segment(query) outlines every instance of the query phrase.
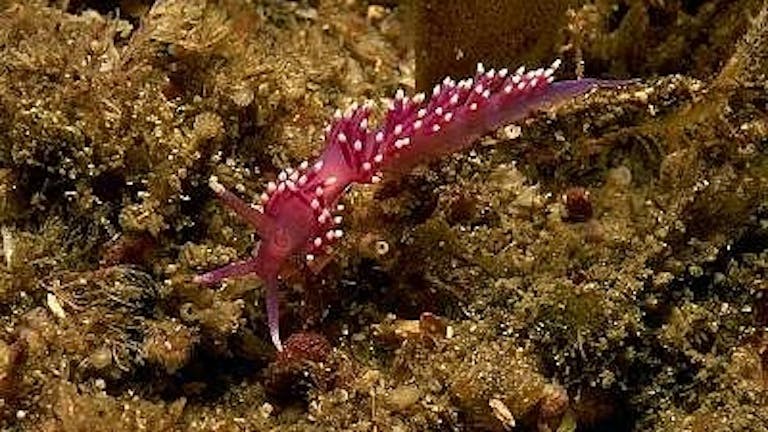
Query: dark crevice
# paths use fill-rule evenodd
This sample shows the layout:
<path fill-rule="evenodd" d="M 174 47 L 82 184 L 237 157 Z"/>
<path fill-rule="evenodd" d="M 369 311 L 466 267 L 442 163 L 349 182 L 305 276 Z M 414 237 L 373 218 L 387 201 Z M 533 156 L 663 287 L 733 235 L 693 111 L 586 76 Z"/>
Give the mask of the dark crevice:
<path fill-rule="evenodd" d="M 629 11 L 630 7 L 623 2 L 618 4 L 609 16 L 607 20 L 607 28 L 608 32 L 614 32 L 620 27 L 622 22 Z"/>

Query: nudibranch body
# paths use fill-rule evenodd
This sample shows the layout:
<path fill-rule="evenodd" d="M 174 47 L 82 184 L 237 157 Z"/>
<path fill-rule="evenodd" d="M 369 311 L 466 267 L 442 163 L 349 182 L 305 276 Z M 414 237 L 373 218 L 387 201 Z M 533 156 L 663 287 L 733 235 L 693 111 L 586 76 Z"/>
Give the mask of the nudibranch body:
<path fill-rule="evenodd" d="M 449 78 L 434 87 L 430 97 L 422 93 L 407 98 L 403 90 L 398 90 L 379 125 L 369 123 L 372 104 L 354 105 L 343 114 L 337 111 L 325 134 L 325 147 L 314 163 L 302 162 L 297 168 L 281 171 L 275 182 L 269 182 L 261 196 L 261 208 L 251 206 L 229 191 L 212 176 L 209 185 L 221 201 L 254 227 L 261 240 L 253 257 L 198 276 L 194 280 L 209 285 L 226 278 L 254 274 L 263 279 L 266 287 L 266 301 L 271 340 L 278 350 L 282 350 L 279 332 L 278 287 L 280 270 L 291 256 L 301 253 L 309 262 L 342 236 L 339 199 L 352 184 L 379 183 L 385 176 L 403 173 L 420 163 L 466 148 L 483 135 L 523 118 L 538 110 L 565 101 L 599 87 L 616 87 L 626 82 L 585 79 L 554 82 L 553 74 L 560 64 L 559 59 L 549 67 L 526 72 L 523 67 L 512 73 L 506 69 L 486 71 L 480 63 L 474 76 L 457 82 Z"/>

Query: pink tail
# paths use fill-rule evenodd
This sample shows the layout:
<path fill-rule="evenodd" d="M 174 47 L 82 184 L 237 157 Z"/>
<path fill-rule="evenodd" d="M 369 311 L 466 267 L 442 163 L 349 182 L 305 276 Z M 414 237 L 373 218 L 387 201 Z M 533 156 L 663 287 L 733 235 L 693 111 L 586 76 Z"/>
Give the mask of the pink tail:
<path fill-rule="evenodd" d="M 430 99 L 421 93 L 407 98 L 403 91 L 398 91 L 378 129 L 370 130 L 368 120 L 370 108 L 366 106 L 355 106 L 343 117 L 339 115 L 328 131 L 326 148 L 322 160 L 345 180 L 344 185 L 355 182 L 367 183 L 380 181 L 383 172 L 404 173 L 422 162 L 461 150 L 470 145 L 483 135 L 505 125 L 522 119 L 536 111 L 564 102 L 598 87 L 618 87 L 628 84 L 632 81 L 607 81 L 592 79 L 553 82 L 554 71 L 560 65 L 558 60 L 549 67 L 527 72 L 522 67 L 512 74 L 507 69 L 486 71 L 480 64 L 476 76 L 457 82 L 447 78 L 434 88 Z"/>

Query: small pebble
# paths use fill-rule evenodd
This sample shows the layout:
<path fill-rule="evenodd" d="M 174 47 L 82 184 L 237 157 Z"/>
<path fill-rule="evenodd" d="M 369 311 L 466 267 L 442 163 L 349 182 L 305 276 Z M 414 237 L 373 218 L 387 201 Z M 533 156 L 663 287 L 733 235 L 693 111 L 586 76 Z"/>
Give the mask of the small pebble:
<path fill-rule="evenodd" d="M 566 220 L 572 222 L 584 222 L 592 218 L 593 214 L 593 210 L 589 191 L 582 187 L 570 187 L 563 196 L 563 201 L 565 205 L 567 214 L 566 216 Z"/>

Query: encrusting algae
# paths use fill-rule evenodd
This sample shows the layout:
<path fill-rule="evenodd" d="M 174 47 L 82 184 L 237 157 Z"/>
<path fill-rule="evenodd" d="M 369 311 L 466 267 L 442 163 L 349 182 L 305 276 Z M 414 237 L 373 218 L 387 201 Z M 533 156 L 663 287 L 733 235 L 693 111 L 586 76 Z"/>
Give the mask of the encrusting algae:
<path fill-rule="evenodd" d="M 768 127 L 766 99 L 768 4 L 762 1 L 650 2 L 608 0 L 573 6 L 558 34 L 565 77 L 583 60 L 584 75 L 639 80 L 626 89 L 597 92 L 486 135 L 471 149 L 381 184 L 357 186 L 344 195 L 346 235 L 330 258 L 284 272 L 281 323 L 286 349 L 277 356 L 268 339 L 261 284 L 254 278 L 231 279 L 215 289 L 194 283 L 193 276 L 248 254 L 257 236 L 215 200 L 207 182 L 212 175 L 241 197 L 250 197 L 284 168 L 317 155 L 327 116 L 357 100 L 386 98 L 402 87 L 413 88 L 413 51 L 405 37 L 406 9 L 397 2 L 321 1 L 177 1 L 93 3 L 0 0 L 0 306 L 0 424 L 4 430 L 145 430 L 164 431 L 309 430 L 768 431 L 768 301 Z M 690 51 L 690 62 L 672 62 Z"/>

